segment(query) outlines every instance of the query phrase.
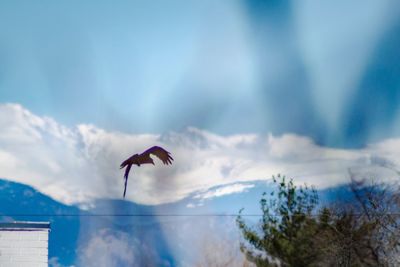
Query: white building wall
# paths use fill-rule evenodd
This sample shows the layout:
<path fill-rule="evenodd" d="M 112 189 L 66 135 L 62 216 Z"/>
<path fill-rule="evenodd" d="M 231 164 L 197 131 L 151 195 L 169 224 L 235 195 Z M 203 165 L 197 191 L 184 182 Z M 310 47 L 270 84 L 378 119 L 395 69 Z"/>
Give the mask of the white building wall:
<path fill-rule="evenodd" d="M 0 267 L 48 267 L 48 241 L 49 229 L 44 229 L 20 230 L 16 229 L 14 230 L 0 229 Z"/>

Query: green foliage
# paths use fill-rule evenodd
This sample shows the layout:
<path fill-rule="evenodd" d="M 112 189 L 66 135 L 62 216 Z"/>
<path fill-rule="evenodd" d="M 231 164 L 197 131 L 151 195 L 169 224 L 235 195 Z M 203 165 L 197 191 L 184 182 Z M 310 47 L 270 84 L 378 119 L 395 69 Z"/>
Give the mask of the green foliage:
<path fill-rule="evenodd" d="M 313 237 L 318 231 L 318 225 L 312 214 L 318 203 L 318 196 L 315 190 L 306 186 L 297 188 L 294 184 L 292 179 L 286 180 L 285 176 L 273 177 L 273 181 L 277 187 L 277 191 L 273 191 L 269 194 L 264 193 L 260 202 L 261 210 L 263 215 L 260 224 L 260 229 L 253 229 L 247 226 L 242 216 L 242 209 L 237 219 L 237 223 L 242 233 L 250 248 L 245 244 L 241 244 L 241 248 L 249 260 L 253 262 L 258 266 L 276 266 L 279 260 L 281 266 L 310 266 L 318 257 L 318 250 L 313 241 Z M 256 254 L 263 251 L 266 255 Z"/>
<path fill-rule="evenodd" d="M 249 261 L 263 267 L 282 266 L 292 267 L 315 266 L 346 266 L 350 267 L 367 266 L 400 266 L 400 260 L 398 256 L 400 252 L 400 188 L 393 188 L 389 192 L 384 186 L 375 184 L 366 186 L 363 181 L 359 182 L 353 181 L 348 185 L 353 198 L 351 202 L 336 201 L 335 205 L 324 207 L 317 211 L 318 197 L 316 191 L 312 188 L 294 186 L 292 179 L 288 180 L 283 176 L 278 175 L 273 181 L 277 189 L 269 194 L 264 193 L 260 201 L 262 216 L 258 228 L 253 228 L 247 225 L 242 215 L 242 209 L 237 219 L 237 223 L 245 241 L 241 245 L 241 249 Z"/>

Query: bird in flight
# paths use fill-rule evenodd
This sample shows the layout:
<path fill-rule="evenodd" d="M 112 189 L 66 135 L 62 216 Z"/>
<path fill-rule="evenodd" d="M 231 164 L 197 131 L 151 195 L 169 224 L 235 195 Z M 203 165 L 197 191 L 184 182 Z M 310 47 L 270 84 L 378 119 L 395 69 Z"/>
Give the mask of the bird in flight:
<path fill-rule="evenodd" d="M 172 164 L 173 159 L 170 155 L 170 152 L 169 152 L 162 148 L 158 146 L 153 146 L 142 153 L 140 154 L 135 154 L 130 157 L 121 163 L 120 168 L 121 169 L 125 167 L 126 167 L 124 177 L 125 182 L 124 189 L 123 197 L 125 198 L 128 176 L 132 165 L 134 164 L 140 167 L 141 164 L 151 164 L 155 165 L 153 160 L 150 156 L 150 154 L 157 156 L 165 165 Z"/>

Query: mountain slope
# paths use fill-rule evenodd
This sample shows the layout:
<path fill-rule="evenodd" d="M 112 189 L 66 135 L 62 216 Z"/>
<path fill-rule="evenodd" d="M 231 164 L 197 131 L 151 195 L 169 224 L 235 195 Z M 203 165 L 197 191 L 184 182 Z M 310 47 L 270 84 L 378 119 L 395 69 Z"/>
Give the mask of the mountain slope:
<path fill-rule="evenodd" d="M 3 221 L 23 220 L 34 221 L 51 221 L 51 230 L 49 244 L 49 258 L 61 266 L 144 266 L 149 264 L 156 266 L 192 266 L 204 260 L 205 255 L 213 257 L 212 262 L 218 262 L 232 256 L 239 265 L 244 259 L 239 249 L 239 234 L 235 221 L 237 212 L 243 207 L 245 214 L 260 214 L 259 201 L 263 192 L 272 190 L 271 184 L 264 181 L 256 181 L 230 184 L 212 188 L 206 191 L 196 193 L 185 199 L 174 203 L 154 206 L 147 206 L 121 200 L 107 200 L 101 199 L 91 204 L 89 210 L 83 210 L 75 206 L 68 206 L 53 200 L 29 186 L 5 180 L 0 180 L 0 215 Z M 321 201 L 327 203 L 339 198 L 344 199 L 350 195 L 344 186 L 320 192 Z M 258 221 L 259 217 L 249 217 L 249 220 Z"/>

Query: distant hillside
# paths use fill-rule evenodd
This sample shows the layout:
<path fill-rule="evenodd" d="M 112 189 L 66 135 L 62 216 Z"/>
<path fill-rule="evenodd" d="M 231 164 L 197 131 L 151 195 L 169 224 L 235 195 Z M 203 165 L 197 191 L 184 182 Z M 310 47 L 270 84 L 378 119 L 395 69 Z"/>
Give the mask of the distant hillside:
<path fill-rule="evenodd" d="M 51 221 L 51 232 L 49 238 L 49 258 L 56 256 L 63 259 L 62 263 L 66 265 L 70 265 L 74 263 L 76 255 L 75 248 L 77 247 L 77 243 L 80 225 L 79 217 L 74 217 L 54 216 L 65 214 L 80 214 L 81 212 L 78 207 L 64 205 L 42 194 L 29 186 L 22 184 L 0 179 L 0 213 L 3 221 Z M 47 216 L 38 216 L 43 214 Z M 34 216 L 27 216 L 29 215 L 36 215 Z"/>
<path fill-rule="evenodd" d="M 264 181 L 237 183 L 232 186 L 245 188 L 245 190 L 230 194 L 227 189 L 230 185 L 212 188 L 204 192 L 198 192 L 185 199 L 175 203 L 155 206 L 147 206 L 121 200 L 99 200 L 91 204 L 92 208 L 88 210 L 83 210 L 76 206 L 68 206 L 58 202 L 37 191 L 29 186 L 0 179 L 0 215 L 3 221 L 22 220 L 51 222 L 51 230 L 49 244 L 49 258 L 65 266 L 106 266 L 110 264 L 117 266 L 125 266 L 134 261 L 134 266 L 141 266 L 148 263 L 160 266 L 192 265 L 199 261 L 207 247 L 217 247 L 232 256 L 242 259 L 239 250 L 239 235 L 237 231 L 234 216 L 241 208 L 245 208 L 245 214 L 259 214 L 259 200 L 263 192 L 270 190 L 270 184 Z M 327 203 L 338 197 L 345 200 L 349 195 L 347 189 L 343 187 L 320 191 L 321 201 Z M 257 221 L 257 217 L 249 219 Z"/>

